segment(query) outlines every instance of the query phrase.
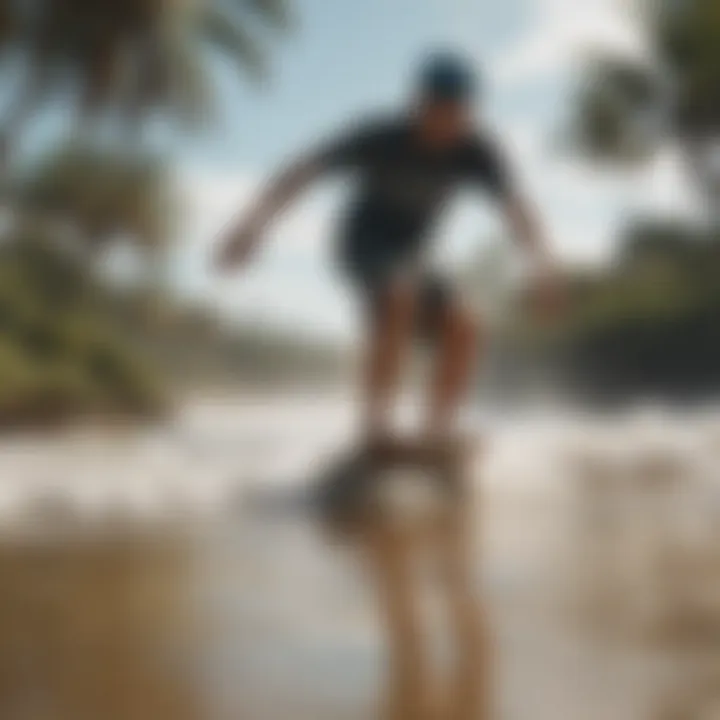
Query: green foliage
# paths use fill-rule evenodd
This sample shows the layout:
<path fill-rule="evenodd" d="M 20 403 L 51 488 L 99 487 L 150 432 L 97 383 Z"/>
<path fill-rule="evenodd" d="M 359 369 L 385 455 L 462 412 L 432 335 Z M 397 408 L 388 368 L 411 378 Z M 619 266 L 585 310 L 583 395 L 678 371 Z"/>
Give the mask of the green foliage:
<path fill-rule="evenodd" d="M 608 159 L 622 164 L 633 163 L 649 158 L 661 140 L 658 113 L 661 95 L 660 81 L 654 74 L 654 69 L 623 60 L 610 57 L 597 57 L 588 63 L 583 81 L 578 92 L 572 137 L 575 145 L 596 162 Z"/>
<path fill-rule="evenodd" d="M 166 295 L 161 305 L 145 291 L 107 288 L 81 255 L 68 253 L 54 235 L 24 230 L 0 246 L 0 428 L 50 423 L 96 415 L 154 416 L 168 407 L 168 399 L 177 386 L 245 382 L 254 386 L 260 383 L 327 381 L 342 372 L 346 359 L 340 351 L 314 343 L 304 346 L 295 339 L 279 337 L 257 328 L 240 327 L 235 329 L 224 328 L 211 311 Z"/>
<path fill-rule="evenodd" d="M 5 243 L 0 254 L 0 427 L 53 422 L 87 414 L 109 413 L 154 414 L 162 409 L 165 402 L 158 376 L 129 341 L 117 331 L 115 318 L 108 314 L 102 289 L 84 275 L 83 266 L 41 238 L 20 237 Z"/>
<path fill-rule="evenodd" d="M 648 50 L 643 61 L 610 55 L 595 57 L 585 64 L 582 71 L 569 135 L 574 146 L 592 159 L 624 163 L 632 163 L 649 158 L 664 144 L 672 141 L 684 151 L 691 177 L 710 212 L 716 219 L 720 202 L 720 179 L 711 155 L 720 137 L 720 4 L 715 0 L 638 0 L 640 5 L 637 19 Z"/>
<path fill-rule="evenodd" d="M 638 394 L 656 394 L 670 396 L 702 395 L 720 390 L 720 277 L 720 237 L 673 225 L 647 223 L 631 228 L 625 239 L 616 264 L 575 286 L 572 307 L 557 348 L 576 386 L 585 392 L 608 397 L 631 397 Z"/>
<path fill-rule="evenodd" d="M 166 165 L 160 159 L 148 154 L 130 153 L 113 148 L 101 148 L 86 144 L 75 144 L 64 147 L 44 158 L 17 182 L 16 201 L 26 212 L 64 221 L 79 237 L 83 250 L 93 252 L 119 236 L 127 238 L 140 249 L 148 253 L 160 252 L 171 233 L 170 221 L 175 205 Z M 68 271 L 53 266 L 50 270 L 50 281 L 66 276 Z M 54 257 L 55 264 L 62 260 Z M 78 270 L 70 266 L 69 272 Z"/>
<path fill-rule="evenodd" d="M 616 265 L 585 284 L 565 333 L 568 362 L 581 387 L 617 395 L 634 392 L 697 393 L 720 389 L 720 340 L 717 319 L 720 309 L 720 177 L 713 153 L 720 139 L 720 4 L 715 0 L 638 0 L 638 18 L 648 52 L 643 62 L 610 56 L 596 58 L 585 66 L 576 101 L 572 135 L 577 146 L 594 160 L 632 163 L 651 157 L 655 150 L 672 143 L 683 152 L 690 178 L 706 205 L 714 230 L 696 230 L 676 225 L 646 223 L 629 231 Z"/>
<path fill-rule="evenodd" d="M 8 136 L 21 132 L 28 116 L 41 108 L 41 102 L 71 81 L 79 91 L 68 96 L 83 120 L 99 117 L 101 112 L 109 111 L 127 127 L 134 129 L 144 120 L 160 113 L 173 120 L 197 121 L 209 103 L 214 80 L 210 74 L 208 52 L 216 52 L 231 60 L 244 72 L 255 74 L 264 66 L 267 29 L 287 27 L 289 17 L 286 0 L 204 0 L 200 2 L 166 2 L 154 0 L 39 0 L 32 3 L 4 1 L 0 3 L 0 51 L 10 49 L 17 51 L 5 66 L 6 71 L 20 74 L 19 94 L 11 103 L 4 127 Z"/>

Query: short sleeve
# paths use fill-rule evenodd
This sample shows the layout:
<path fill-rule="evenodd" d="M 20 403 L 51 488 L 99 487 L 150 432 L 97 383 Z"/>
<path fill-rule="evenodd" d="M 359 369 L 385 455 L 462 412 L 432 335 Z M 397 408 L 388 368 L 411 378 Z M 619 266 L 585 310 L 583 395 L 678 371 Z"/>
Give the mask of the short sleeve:
<path fill-rule="evenodd" d="M 371 162 L 385 143 L 385 139 L 389 136 L 390 130 L 386 125 L 380 122 L 366 122 L 349 129 L 320 147 L 316 155 L 316 160 L 322 168 L 329 171 L 356 168 Z"/>
<path fill-rule="evenodd" d="M 510 196 L 514 185 L 508 160 L 496 142 L 481 138 L 474 138 L 466 147 L 463 154 L 462 164 L 464 179 L 481 187 L 497 199 L 504 199 Z"/>

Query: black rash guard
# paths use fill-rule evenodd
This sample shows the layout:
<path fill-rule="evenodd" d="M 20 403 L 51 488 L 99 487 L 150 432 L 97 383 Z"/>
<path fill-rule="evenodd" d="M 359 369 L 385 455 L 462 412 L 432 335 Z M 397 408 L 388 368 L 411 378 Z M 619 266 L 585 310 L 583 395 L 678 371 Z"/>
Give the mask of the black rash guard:
<path fill-rule="evenodd" d="M 506 164 L 494 143 L 478 133 L 472 133 L 450 148 L 440 151 L 424 148 L 417 135 L 416 125 L 410 117 L 368 121 L 322 149 L 316 157 L 321 169 L 349 171 L 357 175 L 358 187 L 345 215 L 340 238 L 340 262 L 353 278 L 375 284 L 419 257 L 425 246 L 425 240 L 452 192 L 460 187 L 476 187 L 501 201 L 510 193 L 510 180 Z"/>

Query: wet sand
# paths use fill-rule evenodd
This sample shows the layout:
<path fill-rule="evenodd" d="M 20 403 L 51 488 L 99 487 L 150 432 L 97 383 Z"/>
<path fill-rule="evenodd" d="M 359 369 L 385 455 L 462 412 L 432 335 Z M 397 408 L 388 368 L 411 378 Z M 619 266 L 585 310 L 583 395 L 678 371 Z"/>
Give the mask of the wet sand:
<path fill-rule="evenodd" d="M 73 525 L 100 528 L 130 517 L 151 535 L 182 546 L 187 559 L 178 575 L 157 575 L 158 587 L 172 588 L 163 601 L 190 609 L 176 624 L 177 635 L 191 639 L 176 650 L 174 662 L 183 666 L 182 694 L 189 717 L 252 720 L 373 718 L 383 676 L 383 647 L 376 618 L 373 594 L 352 551 L 331 544 L 304 514 L 258 515 L 244 501 L 256 488 L 294 488 L 306 480 L 318 458 L 331 453 L 352 433 L 349 403 L 304 398 L 296 401 L 226 401 L 193 406 L 172 426 L 118 437 L 84 433 L 12 443 L 0 460 L 0 512 L 4 513 L 5 551 L 19 552 L 30 543 L 51 546 L 56 556 L 77 557 L 77 549 L 49 528 Z M 611 617 L 602 622 L 579 616 L 573 605 L 566 551 L 576 543 L 567 497 L 557 479 L 557 441 L 567 435 L 567 425 L 529 418 L 524 423 L 494 424 L 490 452 L 474 467 L 473 478 L 479 489 L 476 565 L 478 590 L 493 629 L 499 719 L 658 720 L 702 717 L 683 698 L 693 697 L 695 683 L 720 655 L 720 644 L 682 648 L 631 632 Z M 42 575 L 25 572 L 4 577 L 25 598 L 33 583 L 43 593 Z M 92 650 L 66 637 L 62 652 L 83 655 L 92 664 Z M 149 572 L 131 564 L 124 583 L 132 589 Z M 4 606 L 6 624 L 29 622 L 16 607 Z M 38 717 L 84 720 L 83 715 L 58 712 Z M 675 702 L 687 708 L 686 714 L 662 714 Z M 30 523 L 34 540 L 16 532 Z M 13 720 L 35 720 L 15 708 Z M 51 593 L 45 607 L 61 602 Z M 75 583 L 57 581 L 61 591 Z M 135 557 L 147 559 L 141 548 Z"/>

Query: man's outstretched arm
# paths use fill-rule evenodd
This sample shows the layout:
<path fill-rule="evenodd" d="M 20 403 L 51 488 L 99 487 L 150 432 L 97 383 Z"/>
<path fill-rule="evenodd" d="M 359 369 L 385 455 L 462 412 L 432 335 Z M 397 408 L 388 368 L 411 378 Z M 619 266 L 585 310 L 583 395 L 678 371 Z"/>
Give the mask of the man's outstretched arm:
<path fill-rule="evenodd" d="M 528 255 L 532 263 L 537 284 L 535 288 L 540 293 L 534 297 L 541 303 L 540 311 L 556 312 L 562 303 L 562 283 L 558 265 L 546 239 L 537 213 L 529 202 L 520 195 L 513 194 L 505 201 L 504 209 L 506 220 L 514 237 Z"/>
<path fill-rule="evenodd" d="M 539 216 L 535 210 L 525 198 L 514 193 L 505 202 L 504 209 L 506 220 L 514 237 L 531 259 L 537 269 L 542 273 L 549 273 L 554 271 L 554 262 L 540 223 Z"/>
<path fill-rule="evenodd" d="M 546 240 L 538 214 L 532 204 L 527 200 L 518 183 L 513 169 L 500 145 L 494 139 L 485 137 L 471 145 L 467 158 L 469 177 L 492 195 L 514 240 L 520 245 L 531 262 L 544 297 L 555 295 L 554 288 L 559 288 L 559 278 L 556 265 L 549 245 Z"/>
<path fill-rule="evenodd" d="M 259 243 L 268 224 L 288 205 L 293 201 L 312 183 L 326 173 L 338 170 L 351 170 L 362 165 L 364 159 L 372 154 L 378 138 L 383 139 L 383 124 L 369 122 L 357 127 L 352 127 L 281 171 L 269 184 L 249 212 L 234 220 L 223 234 L 217 264 L 222 268 L 229 268 L 246 262 Z"/>
<path fill-rule="evenodd" d="M 219 250 L 216 259 L 217 266 L 222 269 L 229 269 L 245 263 L 251 256 L 260 242 L 267 226 L 276 217 L 323 173 L 323 163 L 315 156 L 301 159 L 280 172 L 268 185 L 249 211 L 231 221 L 229 227 L 222 232 Z"/>

